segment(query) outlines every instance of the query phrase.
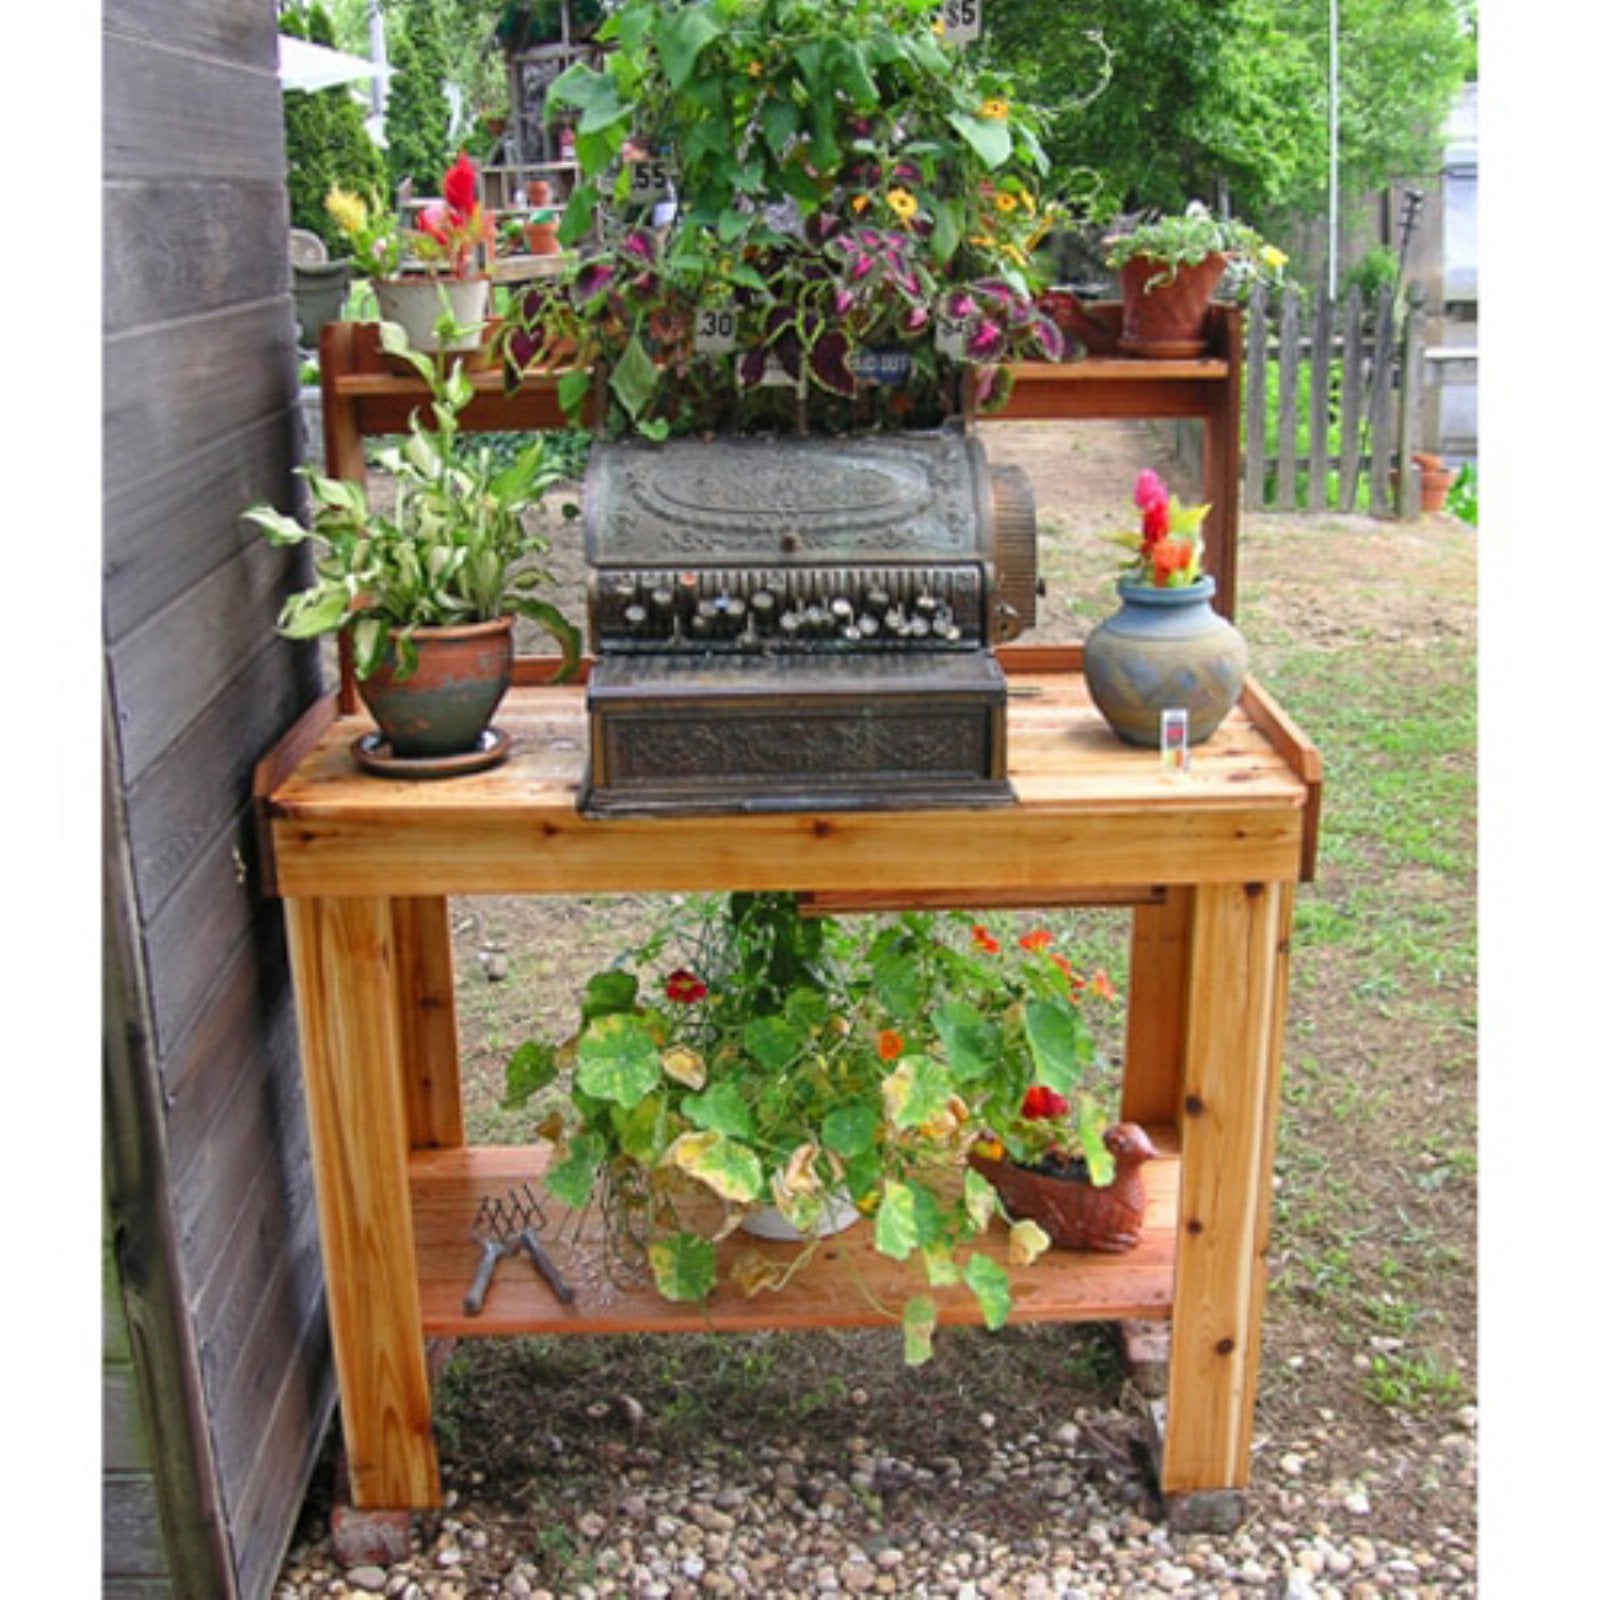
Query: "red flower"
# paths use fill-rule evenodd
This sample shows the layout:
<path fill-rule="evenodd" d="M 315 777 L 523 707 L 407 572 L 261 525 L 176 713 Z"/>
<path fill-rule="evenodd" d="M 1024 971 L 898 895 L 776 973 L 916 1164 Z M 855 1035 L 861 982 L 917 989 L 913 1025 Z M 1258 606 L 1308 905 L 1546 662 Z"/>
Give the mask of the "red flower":
<path fill-rule="evenodd" d="M 1027 1090 L 1022 1103 L 1021 1113 L 1024 1118 L 1039 1120 L 1047 1120 L 1066 1116 L 1070 1104 L 1064 1096 L 1052 1088 L 1042 1085 L 1034 1085 Z"/>
<path fill-rule="evenodd" d="M 677 969 L 668 976 L 665 983 L 665 997 L 674 1003 L 684 1005 L 693 1004 L 705 998 L 708 992 L 706 984 L 688 969 Z"/>
<path fill-rule="evenodd" d="M 1106 972 L 1102 969 L 1097 969 L 1089 983 L 1090 991 L 1107 1001 L 1116 999 L 1116 992 Z"/>
<path fill-rule="evenodd" d="M 1049 931 L 1041 928 L 1033 930 L 1021 937 L 1018 942 L 1021 948 L 1031 951 L 1042 951 L 1052 943 L 1052 936 Z"/>
<path fill-rule="evenodd" d="M 463 217 L 470 215 L 477 207 L 477 172 L 469 157 L 462 151 L 454 164 L 446 173 L 443 180 L 444 199 L 451 209 Z"/>
<path fill-rule="evenodd" d="M 1170 512 L 1169 503 L 1164 499 L 1153 503 L 1144 509 L 1142 531 L 1143 543 L 1147 553 L 1156 545 L 1166 537 L 1170 529 Z"/>
<path fill-rule="evenodd" d="M 972 932 L 972 938 L 975 945 L 980 949 L 990 954 L 998 953 L 1001 948 L 1000 942 L 982 925 L 973 925 Z"/>
<path fill-rule="evenodd" d="M 895 1060 L 904 1052 L 905 1043 L 901 1034 L 891 1029 L 886 1029 L 879 1032 L 876 1043 L 880 1060 L 887 1062 Z"/>
<path fill-rule="evenodd" d="M 1186 544 L 1164 537 L 1150 547 L 1148 553 L 1156 586 L 1167 586 L 1174 575 L 1187 567 L 1191 558 L 1191 548 Z"/>

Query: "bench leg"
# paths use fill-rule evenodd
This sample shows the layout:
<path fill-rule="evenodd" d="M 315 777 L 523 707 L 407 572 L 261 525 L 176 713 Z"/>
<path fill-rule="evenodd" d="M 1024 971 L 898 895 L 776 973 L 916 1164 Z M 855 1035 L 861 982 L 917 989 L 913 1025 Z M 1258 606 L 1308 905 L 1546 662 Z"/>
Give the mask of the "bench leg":
<path fill-rule="evenodd" d="M 403 1037 L 400 1022 L 401 975 L 392 902 L 378 897 L 289 900 L 286 906 L 329 1313 L 353 1506 L 359 1509 L 429 1508 L 440 1503 L 440 1490 L 415 1262 L 408 1171 Z"/>

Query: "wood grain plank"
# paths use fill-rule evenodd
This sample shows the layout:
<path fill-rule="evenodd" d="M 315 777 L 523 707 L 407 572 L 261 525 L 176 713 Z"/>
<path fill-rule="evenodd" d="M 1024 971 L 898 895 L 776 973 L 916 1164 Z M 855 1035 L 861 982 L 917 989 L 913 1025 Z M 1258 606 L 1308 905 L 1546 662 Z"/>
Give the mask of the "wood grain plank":
<path fill-rule="evenodd" d="M 386 899 L 289 901 L 289 927 L 332 1336 L 344 1405 L 343 1420 L 353 1503 L 360 1508 L 434 1506 L 441 1497 L 417 1286 L 410 1268 L 411 1204 L 405 1161 L 406 1136 L 397 1019 L 393 923 Z"/>
<path fill-rule="evenodd" d="M 453 952 L 448 901 L 441 897 L 397 899 L 393 902 L 397 958 L 397 990 L 401 1036 L 403 1087 L 411 1148 L 461 1146 L 466 1139 L 461 1092 Z"/>
<path fill-rule="evenodd" d="M 1121 1118 L 1145 1125 L 1176 1124 L 1180 1116 L 1194 891 L 1190 887 L 1172 886 L 1161 903 L 1136 908 L 1133 912 L 1121 1109 Z"/>
<path fill-rule="evenodd" d="M 478 1201 L 524 1182 L 538 1182 L 548 1152 L 542 1147 L 482 1147 L 415 1154 L 411 1163 L 418 1277 L 426 1332 L 437 1337 L 527 1333 L 688 1332 L 750 1332 L 762 1329 L 874 1326 L 894 1321 L 908 1296 L 929 1291 L 918 1268 L 894 1263 L 871 1249 L 870 1223 L 824 1241 L 784 1290 L 747 1299 L 726 1283 L 706 1305 L 667 1302 L 648 1284 L 620 1286 L 607 1277 L 593 1226 L 576 1251 L 566 1243 L 564 1212 L 549 1200 L 545 1227 L 559 1264 L 578 1290 L 576 1302 L 563 1306 L 525 1258 L 502 1261 L 480 1315 L 465 1316 L 460 1303 L 481 1255 L 469 1232 Z M 1134 1251 L 1121 1255 L 1050 1251 L 1030 1268 L 1012 1268 L 1013 1320 L 1114 1320 L 1123 1316 L 1160 1319 L 1170 1308 L 1178 1166 L 1171 1129 L 1155 1131 L 1166 1156 L 1145 1168 L 1149 1197 L 1145 1237 Z M 793 1262 L 801 1249 L 738 1234 L 718 1246 L 722 1274 L 742 1252 L 753 1251 L 780 1263 Z M 969 1293 L 958 1288 L 934 1292 L 942 1324 L 973 1325 L 982 1318 Z M 1003 1260 L 1005 1238 L 997 1224 L 981 1248 Z M 864 1283 L 883 1309 L 876 1308 L 860 1288 Z"/>
<path fill-rule="evenodd" d="M 1281 949 L 1285 885 L 1235 884 L 1196 889 L 1189 990 L 1182 1137 L 1183 1155 L 1169 1393 L 1169 1425 L 1162 1458 L 1161 1487 L 1169 1495 L 1248 1485 L 1266 1231 L 1271 1205 L 1272 1110 L 1277 1088 L 1278 1038 L 1282 990 Z"/>

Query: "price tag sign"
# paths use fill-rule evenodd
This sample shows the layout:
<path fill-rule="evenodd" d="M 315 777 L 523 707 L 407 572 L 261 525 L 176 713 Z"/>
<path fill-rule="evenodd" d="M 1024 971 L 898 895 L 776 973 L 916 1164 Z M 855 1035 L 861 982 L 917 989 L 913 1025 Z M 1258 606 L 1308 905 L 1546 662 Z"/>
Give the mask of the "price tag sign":
<path fill-rule="evenodd" d="M 726 355 L 734 352 L 737 347 L 737 314 L 733 309 L 725 307 L 710 307 L 698 310 L 695 315 L 693 333 L 695 352 L 699 355 Z"/>
<path fill-rule="evenodd" d="M 667 160 L 660 158 L 646 158 L 628 162 L 628 170 L 630 178 L 629 204 L 652 205 L 671 199 L 673 191 L 671 165 Z"/>
<path fill-rule="evenodd" d="M 937 320 L 935 328 L 935 349 L 937 354 L 944 358 L 958 360 L 964 356 L 966 347 L 966 332 L 963 324 L 956 320 L 942 317 Z"/>
<path fill-rule="evenodd" d="M 982 29 L 981 0 L 945 0 L 940 10 L 944 26 L 943 37 L 949 42 L 961 45 L 968 44 L 980 36 Z"/>
<path fill-rule="evenodd" d="M 852 353 L 848 363 L 857 380 L 864 383 L 892 386 L 903 386 L 910 378 L 912 367 L 912 358 L 909 352 L 893 350 L 860 350 Z"/>
<path fill-rule="evenodd" d="M 1161 764 L 1164 769 L 1181 774 L 1189 772 L 1190 760 L 1187 709 L 1164 709 L 1161 714 L 1160 733 Z"/>

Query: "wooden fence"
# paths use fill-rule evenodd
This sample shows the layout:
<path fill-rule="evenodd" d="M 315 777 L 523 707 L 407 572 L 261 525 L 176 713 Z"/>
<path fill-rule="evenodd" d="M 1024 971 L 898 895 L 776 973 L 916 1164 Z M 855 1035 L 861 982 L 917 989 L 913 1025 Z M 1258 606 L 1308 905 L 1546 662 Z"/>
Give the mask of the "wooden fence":
<path fill-rule="evenodd" d="M 1368 306 L 1355 289 L 1336 302 L 1325 287 L 1308 296 L 1293 286 L 1283 292 L 1274 308 L 1259 284 L 1247 306 L 1242 495 L 1244 507 L 1255 510 L 1364 511 L 1378 517 L 1415 518 L 1420 512 L 1420 483 L 1411 456 L 1421 448 L 1425 378 L 1423 289 L 1413 282 L 1401 297 L 1384 290 Z"/>

